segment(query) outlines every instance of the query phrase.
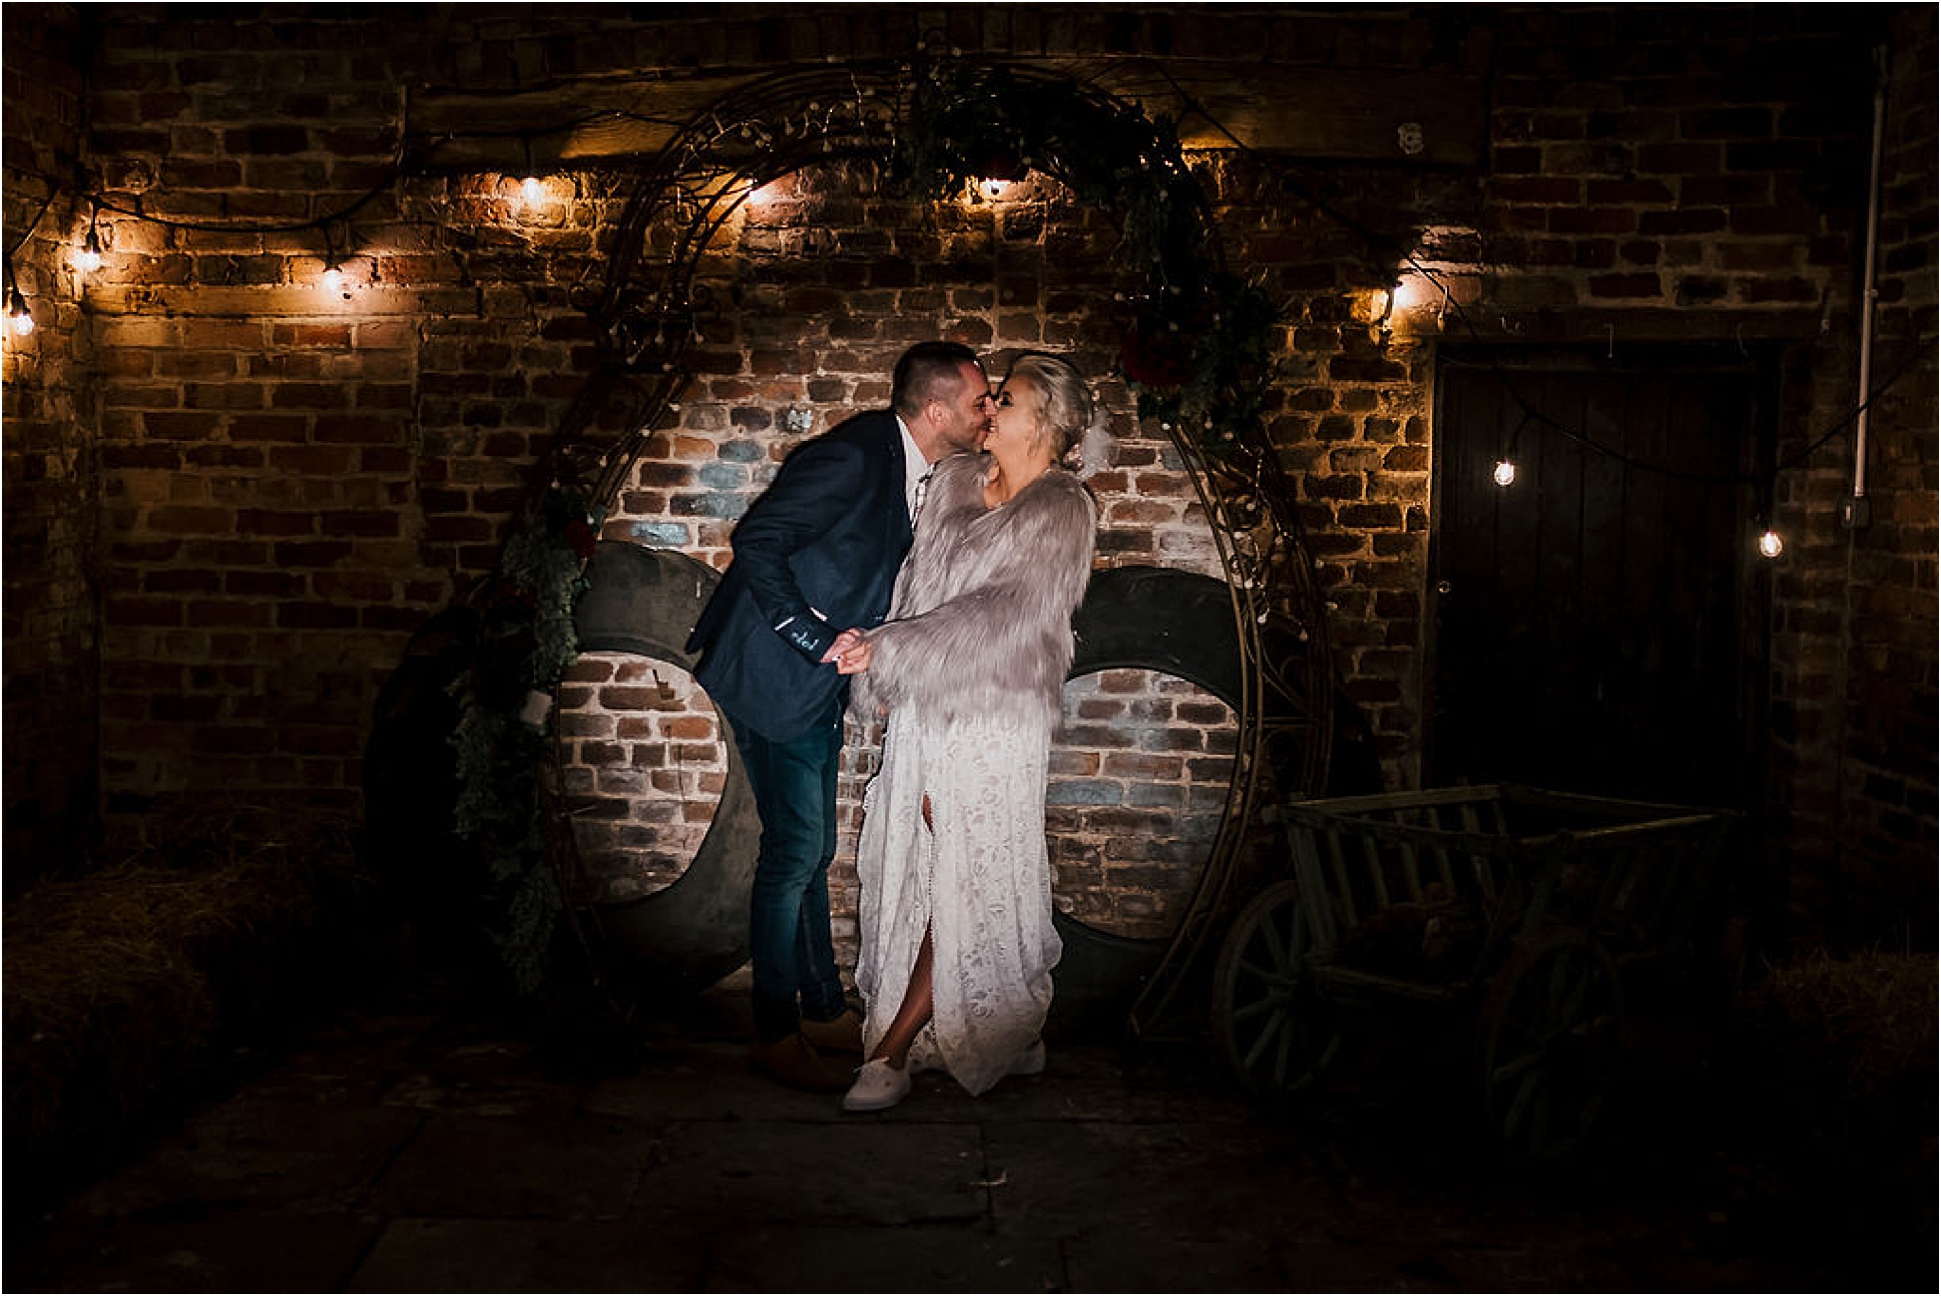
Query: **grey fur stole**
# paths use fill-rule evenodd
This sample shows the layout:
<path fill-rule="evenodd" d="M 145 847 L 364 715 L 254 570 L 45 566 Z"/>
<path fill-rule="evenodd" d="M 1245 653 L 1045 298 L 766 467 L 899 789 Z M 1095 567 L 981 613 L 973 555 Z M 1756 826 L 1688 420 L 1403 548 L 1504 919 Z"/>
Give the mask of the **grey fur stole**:
<path fill-rule="evenodd" d="M 910 553 L 901 567 L 888 622 L 868 634 L 874 649 L 870 669 L 855 678 L 854 704 L 863 718 L 907 704 L 941 721 L 965 716 L 1008 715 L 1040 720 L 1048 731 L 1059 719 L 1063 681 L 1074 655 L 1071 616 L 1084 597 L 1093 557 L 1098 508 L 1087 488 L 1068 472 L 1050 468 L 998 508 L 985 509 L 981 489 L 991 459 L 986 454 L 962 454 L 941 460 L 933 474 Z"/>

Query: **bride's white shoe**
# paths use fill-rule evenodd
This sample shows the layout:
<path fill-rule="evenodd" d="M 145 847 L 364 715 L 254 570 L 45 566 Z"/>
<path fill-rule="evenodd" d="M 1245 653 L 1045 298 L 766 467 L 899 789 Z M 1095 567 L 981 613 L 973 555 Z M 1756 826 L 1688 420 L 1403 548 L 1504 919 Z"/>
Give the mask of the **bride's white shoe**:
<path fill-rule="evenodd" d="M 854 1112 L 868 1112 L 888 1109 L 900 1103 L 911 1089 L 909 1072 L 893 1067 L 885 1057 L 869 1060 L 859 1069 L 856 1079 L 842 1101 L 843 1110 Z"/>

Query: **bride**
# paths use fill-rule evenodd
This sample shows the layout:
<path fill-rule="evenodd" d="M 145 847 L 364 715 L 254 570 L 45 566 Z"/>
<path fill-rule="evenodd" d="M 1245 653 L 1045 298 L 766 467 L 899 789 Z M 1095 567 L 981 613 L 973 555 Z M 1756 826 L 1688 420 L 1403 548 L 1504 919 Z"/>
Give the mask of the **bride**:
<path fill-rule="evenodd" d="M 1052 998 L 1051 971 L 1061 951 L 1053 926 L 1044 815 L 1048 752 L 1074 647 L 1070 621 L 1090 579 L 1097 506 L 1078 478 L 1057 466 L 1092 421 L 1092 402 L 1075 368 L 1059 358 L 1033 353 L 1016 359 L 1000 388 L 982 453 L 951 456 L 936 466 L 886 624 L 832 647 L 841 672 L 858 676 L 854 703 L 866 717 L 888 710 L 883 764 L 867 792 L 859 856 L 861 946 L 855 979 L 867 1006 L 864 1064 L 843 1102 L 847 1111 L 876 1111 L 898 1104 L 909 1092 L 912 1064 L 941 1067 L 975 1095 L 1009 1074 L 1035 1074 L 1045 1066 L 1040 1032 Z"/>

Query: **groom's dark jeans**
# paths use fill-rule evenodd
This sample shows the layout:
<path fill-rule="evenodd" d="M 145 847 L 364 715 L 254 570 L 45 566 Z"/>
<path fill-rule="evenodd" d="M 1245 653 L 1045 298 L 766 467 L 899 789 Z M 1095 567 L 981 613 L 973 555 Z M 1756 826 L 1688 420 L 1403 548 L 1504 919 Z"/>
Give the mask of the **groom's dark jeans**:
<path fill-rule="evenodd" d="M 837 697 L 801 738 L 774 743 L 741 724 L 735 726 L 736 738 L 763 828 L 751 895 L 750 936 L 755 1029 L 758 1040 L 770 1044 L 798 1031 L 801 1013 L 822 1021 L 835 1018 L 846 1005 L 833 951 L 827 873 L 836 846 L 836 789 L 843 738 L 843 701 Z"/>

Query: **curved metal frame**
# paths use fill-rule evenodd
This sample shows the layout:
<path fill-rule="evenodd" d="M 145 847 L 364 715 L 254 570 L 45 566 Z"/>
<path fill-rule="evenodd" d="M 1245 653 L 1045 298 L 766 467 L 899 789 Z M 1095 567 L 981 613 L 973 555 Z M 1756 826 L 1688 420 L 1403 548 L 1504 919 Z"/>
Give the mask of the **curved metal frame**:
<path fill-rule="evenodd" d="M 907 59 L 787 71 L 750 80 L 695 115 L 640 171 L 608 254 L 605 282 L 586 304 L 601 343 L 600 362 L 534 473 L 533 498 L 566 488 L 603 511 L 624 484 L 652 429 L 676 403 L 690 376 L 686 364 L 710 306 L 694 286 L 695 271 L 716 234 L 756 188 L 804 167 L 844 160 L 889 158 L 912 111 L 921 75 Z M 1272 782 L 1280 795 L 1316 796 L 1326 784 L 1334 694 L 1326 618 L 1277 451 L 1260 425 L 1251 422 L 1216 445 L 1204 444 L 1192 429 L 1166 425 L 1208 517 L 1227 580 L 1243 666 L 1236 760 L 1221 831 L 1173 940 L 1132 1012 L 1134 1030 L 1147 1031 L 1160 1021 L 1229 904 L 1234 862 Z M 1132 109 L 1125 101 L 1039 70 L 1005 66 L 1002 71 L 1020 84 L 1066 84 L 1108 110 Z M 1058 157 L 1033 157 L 1032 166 L 1062 182 L 1067 173 Z M 1218 249 L 1213 219 L 1202 194 L 1197 207 L 1208 247 Z M 555 850 L 570 850 L 570 833 L 551 832 Z M 554 769 L 541 786 L 559 787 L 556 748 Z M 605 417 L 617 401 L 629 406 L 620 418 Z M 1175 151 L 1168 174 L 1185 173 Z M 555 793 L 547 813 L 560 814 Z"/>

